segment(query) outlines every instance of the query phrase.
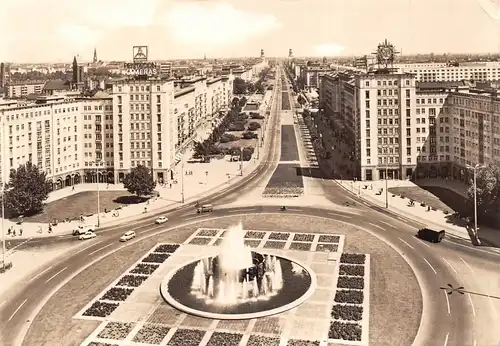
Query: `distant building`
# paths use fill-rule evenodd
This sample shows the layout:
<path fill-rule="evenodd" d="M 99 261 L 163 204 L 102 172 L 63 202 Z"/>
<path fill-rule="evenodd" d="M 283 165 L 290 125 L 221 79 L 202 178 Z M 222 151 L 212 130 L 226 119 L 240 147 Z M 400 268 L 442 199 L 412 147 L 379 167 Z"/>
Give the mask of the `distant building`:
<path fill-rule="evenodd" d="M 42 93 L 44 87 L 46 82 L 44 81 L 25 81 L 21 82 L 10 82 L 5 84 L 5 98 L 16 98 L 25 97 L 31 94 L 38 94 Z"/>
<path fill-rule="evenodd" d="M 489 81 L 500 80 L 500 62 L 474 62 L 436 63 L 394 64 L 394 67 L 399 69 L 399 72 L 404 73 L 414 73 L 418 82 L 441 82 L 467 80 L 472 81 Z"/>
<path fill-rule="evenodd" d="M 0 88 L 4 88 L 6 83 L 6 76 L 5 65 L 2 61 L 2 63 L 0 63 Z"/>

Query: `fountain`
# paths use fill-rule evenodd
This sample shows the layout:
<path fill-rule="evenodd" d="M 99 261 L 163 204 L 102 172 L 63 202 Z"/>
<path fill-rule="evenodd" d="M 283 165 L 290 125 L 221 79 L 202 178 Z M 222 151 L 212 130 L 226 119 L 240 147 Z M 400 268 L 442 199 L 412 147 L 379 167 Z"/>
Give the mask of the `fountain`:
<path fill-rule="evenodd" d="M 163 297 L 169 304 L 182 311 L 207 318 L 228 319 L 243 319 L 260 317 L 285 311 L 304 302 L 314 291 L 316 286 L 316 277 L 310 268 L 285 257 L 269 253 L 264 248 L 258 251 L 245 245 L 245 232 L 241 224 L 228 228 L 222 239 L 222 243 L 213 254 L 185 264 L 171 271 L 163 281 L 160 290 Z"/>

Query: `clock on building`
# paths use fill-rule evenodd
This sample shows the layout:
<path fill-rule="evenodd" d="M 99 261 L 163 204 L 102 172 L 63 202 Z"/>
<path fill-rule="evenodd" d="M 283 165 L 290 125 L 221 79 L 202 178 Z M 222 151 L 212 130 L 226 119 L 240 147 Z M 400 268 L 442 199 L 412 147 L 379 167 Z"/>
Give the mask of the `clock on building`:
<path fill-rule="evenodd" d="M 377 50 L 376 54 L 377 58 L 377 61 L 379 65 L 385 65 L 386 67 L 394 62 L 394 58 L 396 53 L 395 48 L 392 44 L 385 40 L 383 43 L 379 44 Z"/>

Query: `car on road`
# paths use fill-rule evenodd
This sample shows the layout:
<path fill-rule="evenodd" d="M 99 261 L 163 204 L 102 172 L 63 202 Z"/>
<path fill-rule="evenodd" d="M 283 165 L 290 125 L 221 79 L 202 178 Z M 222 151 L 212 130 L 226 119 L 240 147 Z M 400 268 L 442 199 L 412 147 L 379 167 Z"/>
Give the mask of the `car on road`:
<path fill-rule="evenodd" d="M 213 210 L 213 205 L 209 204 L 204 204 L 206 205 L 202 205 L 197 208 L 197 213 L 212 212 Z"/>
<path fill-rule="evenodd" d="M 136 235 L 134 231 L 129 231 L 125 233 L 120 238 L 121 243 L 122 242 L 125 242 L 130 240 L 136 237 Z"/>
<path fill-rule="evenodd" d="M 442 241 L 442 240 L 445 236 L 445 230 L 436 230 L 428 228 L 423 228 L 418 230 L 417 235 L 418 238 L 431 242 L 438 243 Z"/>
<path fill-rule="evenodd" d="M 75 229 L 73 230 L 72 234 L 75 235 L 82 235 L 88 232 L 89 231 L 94 232 L 97 227 L 95 226 L 97 225 L 88 224 L 84 224 L 86 225 L 80 225 Z"/>
<path fill-rule="evenodd" d="M 86 233 L 79 235 L 78 239 L 81 240 L 83 240 L 92 239 L 96 237 L 96 234 L 92 231 L 87 231 Z"/>
<path fill-rule="evenodd" d="M 162 224 L 168 221 L 168 218 L 164 216 L 160 216 L 162 217 L 157 218 L 155 222 L 157 224 Z"/>

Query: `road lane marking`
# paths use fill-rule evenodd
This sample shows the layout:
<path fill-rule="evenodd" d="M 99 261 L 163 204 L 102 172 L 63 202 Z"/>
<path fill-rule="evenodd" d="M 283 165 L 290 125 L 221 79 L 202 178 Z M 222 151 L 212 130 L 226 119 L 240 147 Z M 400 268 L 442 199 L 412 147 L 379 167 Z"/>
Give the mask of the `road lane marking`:
<path fill-rule="evenodd" d="M 462 244 L 452 241 L 448 239 L 443 239 L 447 242 L 449 242 L 455 245 L 463 247 L 468 249 L 486 253 L 492 255 L 496 255 L 496 256 L 500 255 L 500 253 L 494 252 L 489 251 L 489 250 L 480 249 L 475 247 Z M 496 249 L 492 249 L 493 251 Z"/>
<path fill-rule="evenodd" d="M 333 216 L 342 217 L 349 219 L 353 218 L 351 216 L 343 215 L 335 213 L 328 212 L 328 214 Z"/>
<path fill-rule="evenodd" d="M 97 252 L 98 252 L 110 246 L 114 245 L 114 243 L 113 243 L 106 245 L 88 254 L 88 256 L 90 256 Z"/>
<path fill-rule="evenodd" d="M 470 293 L 467 293 L 469 300 L 472 310 L 473 316 L 475 317 L 476 315 L 475 308 L 473 303 L 472 298 Z"/>
<path fill-rule="evenodd" d="M 445 338 L 444 345 L 445 346 L 447 346 L 448 341 L 449 337 L 449 333 L 447 333 Z"/>
<path fill-rule="evenodd" d="M 103 240 L 99 241 L 81 249 L 75 253 L 74 253 L 75 255 L 89 248 L 98 244 L 102 242 L 102 241 Z"/>
<path fill-rule="evenodd" d="M 387 222 L 381 220 L 380 222 L 386 225 L 396 229 L 397 227 Z"/>
<path fill-rule="evenodd" d="M 398 239 L 412 249 L 414 249 L 414 247 L 404 240 L 402 238 L 398 237 Z"/>
<path fill-rule="evenodd" d="M 8 248 L 8 252 L 12 252 L 17 248 L 22 246 L 27 243 L 33 239 L 33 237 L 31 237 L 26 240 L 15 246 L 9 249 Z"/>
<path fill-rule="evenodd" d="M 382 227 L 373 223 L 368 223 L 371 225 L 374 227 L 375 227 L 385 232 L 386 230 Z"/>
<path fill-rule="evenodd" d="M 36 279 L 40 276 L 44 274 L 46 272 L 52 268 L 52 266 L 50 266 L 44 270 L 36 275 L 28 281 L 31 282 Z"/>
<path fill-rule="evenodd" d="M 437 272 L 432 265 L 428 262 L 426 258 L 423 258 L 425 262 L 426 262 L 436 275 L 437 275 Z"/>
<path fill-rule="evenodd" d="M 458 274 L 457 270 L 452 266 L 450 262 L 443 257 L 442 258 L 451 269 L 457 274 Z"/>
<path fill-rule="evenodd" d="M 47 283 L 53 279 L 55 277 L 61 273 L 68 268 L 66 267 L 64 267 L 64 268 L 45 281 L 45 283 Z"/>
<path fill-rule="evenodd" d="M 9 318 L 8 321 L 12 321 L 11 320 L 15 315 L 22 307 L 27 301 L 27 299 L 25 299 L 18 307 Z"/>
<path fill-rule="evenodd" d="M 430 248 L 430 245 L 429 245 L 425 242 L 418 238 L 416 238 L 418 241 L 427 247 Z"/>
<path fill-rule="evenodd" d="M 227 212 L 231 213 L 244 212 L 250 211 L 254 211 L 257 209 L 253 208 L 247 208 L 247 209 L 231 210 Z"/>
<path fill-rule="evenodd" d="M 443 290 L 443 292 L 445 296 L 447 304 L 447 310 L 448 314 L 451 314 L 450 304 L 448 294 L 446 290 Z M 447 340 L 448 338 L 448 334 L 446 339 Z M 447 342 L 446 340 L 445 344 L 445 346 Z"/>
<path fill-rule="evenodd" d="M 0 307 L 1 307 L 7 302 L 5 301 L 4 301 L 0 303 Z"/>
<path fill-rule="evenodd" d="M 293 211 L 300 212 L 303 210 L 301 209 L 287 208 L 288 211 Z"/>
<path fill-rule="evenodd" d="M 462 262 L 466 265 L 471 272 L 474 272 L 472 268 L 463 258 L 459 257 Z"/>

